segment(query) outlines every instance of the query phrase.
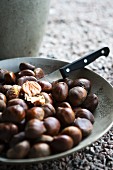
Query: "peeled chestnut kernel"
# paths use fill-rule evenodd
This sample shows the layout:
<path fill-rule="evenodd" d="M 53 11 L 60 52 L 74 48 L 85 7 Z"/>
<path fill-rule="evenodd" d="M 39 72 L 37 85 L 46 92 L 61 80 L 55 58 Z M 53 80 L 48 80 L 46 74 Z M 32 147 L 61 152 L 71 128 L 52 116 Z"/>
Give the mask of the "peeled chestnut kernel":
<path fill-rule="evenodd" d="M 38 80 L 39 79 L 44 77 L 44 72 L 42 68 L 36 68 L 34 70 L 35 76 Z"/>
<path fill-rule="evenodd" d="M 75 119 L 74 124 L 74 126 L 78 127 L 82 132 L 82 136 L 85 137 L 89 135 L 92 131 L 93 127 L 92 123 L 87 119 L 85 118 L 81 118 L 77 117 L 79 118 Z"/>
<path fill-rule="evenodd" d="M 89 110 L 93 113 L 97 107 L 98 105 L 98 98 L 96 94 L 89 94 L 85 100 L 82 104 L 82 108 L 83 107 Z"/>
<path fill-rule="evenodd" d="M 39 83 L 41 87 L 43 92 L 48 92 L 52 90 L 52 84 L 50 82 L 43 80 L 38 80 L 37 82 Z"/>
<path fill-rule="evenodd" d="M 48 103 L 53 104 L 53 100 L 51 94 L 49 94 L 45 92 L 41 92 L 40 94 L 44 96 L 45 100 L 45 103 Z"/>
<path fill-rule="evenodd" d="M 19 78 L 23 76 L 35 76 L 35 75 L 34 71 L 33 71 L 29 69 L 24 69 L 26 70 L 23 70 L 19 72 L 18 71 L 17 77 Z"/>
<path fill-rule="evenodd" d="M 0 93 L 0 100 L 3 100 L 6 104 L 7 101 L 6 96 L 2 93 Z"/>
<path fill-rule="evenodd" d="M 66 135 L 70 136 L 73 140 L 74 144 L 74 146 L 79 144 L 82 139 L 82 134 L 81 130 L 77 127 L 71 126 L 64 128 L 61 132 L 62 135 Z"/>
<path fill-rule="evenodd" d="M 15 98 L 10 100 L 9 100 L 7 104 L 7 106 L 19 105 L 25 109 L 26 111 L 28 108 L 28 107 L 24 100 L 19 98 Z"/>
<path fill-rule="evenodd" d="M 50 146 L 51 146 L 53 153 L 57 153 L 66 151 L 72 148 L 74 143 L 73 140 L 70 136 L 66 135 L 58 135 L 60 136 L 55 136 L 53 141 L 52 141 Z"/>
<path fill-rule="evenodd" d="M 27 122 L 25 129 L 25 134 L 27 138 L 32 139 L 36 138 L 40 136 L 47 131 L 46 130 L 46 129 L 42 121 L 41 121 L 37 119 L 31 119 L 31 120 Z"/>
<path fill-rule="evenodd" d="M 54 117 L 49 117 L 45 119 L 44 120 L 44 124 L 46 128 L 47 131 L 46 132 L 47 136 L 48 135 L 54 136 L 58 134 L 60 130 L 60 124 L 59 120 Z"/>
<path fill-rule="evenodd" d="M 14 84 L 16 81 L 16 77 L 14 73 L 15 72 L 12 72 L 10 71 L 6 73 L 4 77 L 6 85 L 7 84 Z"/>
<path fill-rule="evenodd" d="M 47 117 L 55 115 L 56 112 L 55 109 L 52 104 L 48 103 L 46 103 L 46 104 L 42 106 L 42 107 L 44 111 L 44 118 L 48 118 Z"/>
<path fill-rule="evenodd" d="M 26 114 L 25 115 L 25 111 L 24 108 L 19 105 L 12 105 L 14 106 L 10 106 L 5 109 L 2 115 L 2 119 L 6 122 L 6 121 L 9 122 L 19 123 L 20 122 L 24 119 Z"/>
<path fill-rule="evenodd" d="M 19 68 L 20 70 L 31 69 L 29 70 L 34 70 L 35 68 L 35 66 L 31 64 L 26 62 L 27 63 L 24 62 L 22 63 L 20 63 Z"/>
<path fill-rule="evenodd" d="M 53 98 L 57 101 L 61 101 L 59 102 L 64 101 L 65 101 L 68 95 L 68 85 L 64 82 L 59 82 L 55 84 L 54 83 L 52 90 L 52 94 Z"/>
<path fill-rule="evenodd" d="M 62 107 L 58 107 L 56 112 L 56 116 L 61 123 L 62 126 L 66 126 L 71 124 L 71 122 L 72 124 L 75 118 L 75 115 L 72 109 L 67 107 L 67 108 Z"/>
<path fill-rule="evenodd" d="M 12 147 L 18 143 L 24 140 L 25 140 L 25 132 L 23 131 L 21 132 L 20 132 L 16 134 L 11 138 L 10 143 L 10 147 Z"/>
<path fill-rule="evenodd" d="M 6 107 L 6 103 L 2 100 L 0 100 L 0 112 L 4 111 Z"/>
<path fill-rule="evenodd" d="M 28 157 L 31 158 L 36 158 L 49 156 L 51 154 L 51 150 L 49 145 L 46 143 L 38 143 L 34 145 L 33 145 L 29 152 Z"/>
<path fill-rule="evenodd" d="M 77 106 L 81 105 L 86 98 L 87 96 L 87 92 L 83 87 L 77 86 L 78 87 L 74 87 L 69 90 L 69 95 L 68 96 L 70 104 L 72 104 L 72 106 Z"/>
<path fill-rule="evenodd" d="M 8 142 L 12 137 L 14 135 L 18 133 L 18 129 L 17 125 L 16 125 L 12 123 L 0 123 L 0 140 L 4 142 Z"/>
<path fill-rule="evenodd" d="M 77 117 L 89 119 L 87 120 L 91 121 L 92 125 L 94 122 L 94 117 L 92 113 L 88 110 L 83 108 L 79 109 L 75 112 L 75 116 L 77 119 Z"/>
<path fill-rule="evenodd" d="M 7 158 L 12 159 L 21 159 L 26 157 L 30 149 L 30 143 L 26 140 L 23 141 L 18 143 L 7 151 Z"/>
<path fill-rule="evenodd" d="M 44 118 L 44 110 L 40 107 L 34 107 L 30 108 L 28 111 L 27 109 L 26 117 L 27 121 L 31 119 L 35 119 L 34 118 L 39 120 L 43 120 Z"/>

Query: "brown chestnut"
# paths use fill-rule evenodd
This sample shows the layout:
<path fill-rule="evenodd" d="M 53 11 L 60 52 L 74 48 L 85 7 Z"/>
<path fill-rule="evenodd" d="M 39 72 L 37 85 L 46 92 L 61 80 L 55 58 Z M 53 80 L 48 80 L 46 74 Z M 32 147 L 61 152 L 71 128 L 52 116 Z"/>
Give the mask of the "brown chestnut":
<path fill-rule="evenodd" d="M 6 103 L 2 100 L 0 100 L 0 112 L 3 112 L 4 111 L 6 107 Z"/>
<path fill-rule="evenodd" d="M 25 140 L 25 132 L 23 131 L 21 132 L 20 132 L 16 134 L 11 138 L 10 143 L 10 147 L 12 147 L 18 143 L 24 140 Z"/>
<path fill-rule="evenodd" d="M 13 86 L 11 85 L 0 85 L 0 91 L 1 93 L 6 94 L 6 92 Z"/>
<path fill-rule="evenodd" d="M 40 94 L 44 96 L 45 100 L 45 103 L 48 103 L 53 104 L 53 100 L 51 94 L 49 94 L 45 92 L 41 92 Z"/>
<path fill-rule="evenodd" d="M 34 118 L 39 120 L 43 120 L 44 118 L 44 110 L 40 107 L 32 107 L 31 109 L 27 110 L 26 117 L 27 120 L 34 119 Z"/>
<path fill-rule="evenodd" d="M 6 156 L 7 154 L 7 158 L 12 159 L 22 159 L 26 157 L 30 149 L 30 143 L 26 140 L 23 141 L 18 143 L 7 151 Z"/>
<path fill-rule="evenodd" d="M 77 106 L 81 105 L 86 98 L 87 96 L 87 91 L 82 87 L 76 86 L 78 87 L 74 87 L 69 90 L 69 97 L 68 95 L 69 101 L 72 105 L 73 106 Z"/>
<path fill-rule="evenodd" d="M 87 119 L 85 118 L 81 118 L 77 117 L 79 118 L 75 119 L 74 124 L 74 126 L 78 127 L 82 132 L 82 136 L 85 137 L 89 135 L 92 131 L 93 127 L 92 123 Z"/>
<path fill-rule="evenodd" d="M 35 68 L 35 66 L 29 63 L 25 62 L 21 63 L 20 62 L 19 69 L 22 70 L 29 69 L 30 70 L 34 70 Z"/>
<path fill-rule="evenodd" d="M 12 123 L 0 123 L 0 140 L 4 142 L 8 142 L 12 137 L 14 135 L 18 133 L 18 129 L 17 125 L 16 125 Z"/>
<path fill-rule="evenodd" d="M 58 134 L 60 130 L 60 124 L 59 120 L 54 117 L 49 117 L 45 119 L 44 120 L 44 124 L 46 128 L 47 131 L 46 132 L 47 136 L 48 135 L 54 136 Z"/>
<path fill-rule="evenodd" d="M 0 84 L 3 84 L 5 81 L 5 74 L 9 71 L 5 69 L 0 69 Z"/>
<path fill-rule="evenodd" d="M 26 111 L 28 108 L 28 107 L 24 100 L 19 98 L 15 98 L 10 100 L 9 100 L 7 104 L 8 108 L 9 106 L 18 105 L 19 105 L 25 109 Z"/>
<path fill-rule="evenodd" d="M 75 115 L 72 109 L 67 107 L 67 108 L 62 107 L 58 107 L 56 112 L 56 116 L 61 123 L 62 126 L 67 126 L 73 123 L 74 119 L 75 119 Z"/>
<path fill-rule="evenodd" d="M 46 118 L 50 116 L 54 116 L 56 112 L 55 109 L 52 104 L 48 103 L 47 103 L 41 107 L 43 108 L 45 115 L 44 113 L 44 118 Z"/>
<path fill-rule="evenodd" d="M 72 108 L 70 104 L 68 103 L 70 102 L 61 102 L 57 104 L 57 108 L 58 107 L 71 108 Z"/>
<path fill-rule="evenodd" d="M 14 106 L 10 106 L 5 109 L 2 115 L 2 119 L 6 122 L 6 121 L 9 122 L 19 123 L 20 122 L 24 119 L 26 114 L 25 115 L 25 111 L 24 108 L 19 105 L 12 105 Z"/>
<path fill-rule="evenodd" d="M 79 86 L 85 88 L 87 92 L 89 92 L 91 88 L 91 84 L 90 80 L 84 78 L 81 78 L 73 80 L 72 87 Z"/>
<path fill-rule="evenodd" d="M 23 76 L 19 78 L 18 77 L 17 84 L 21 86 L 27 81 L 36 81 L 37 83 L 37 79 L 33 76 Z"/>
<path fill-rule="evenodd" d="M 28 157 L 31 158 L 45 157 L 50 155 L 51 154 L 51 150 L 49 145 L 46 143 L 38 143 L 34 145 L 33 145 L 29 152 Z"/>
<path fill-rule="evenodd" d="M 98 98 L 96 94 L 89 94 L 85 100 L 82 104 L 82 108 L 83 107 L 89 110 L 93 113 L 97 107 L 98 105 Z"/>
<path fill-rule="evenodd" d="M 65 101 L 68 95 L 68 85 L 64 82 L 59 82 L 55 84 L 54 83 L 52 90 L 52 94 L 53 98 L 57 101 L 61 101 L 59 102 L 64 101 Z"/>
<path fill-rule="evenodd" d="M 42 68 L 36 68 L 34 70 L 35 76 L 38 80 L 39 79 L 44 77 L 44 72 Z"/>
<path fill-rule="evenodd" d="M 2 93 L 0 93 L 0 100 L 3 100 L 6 104 L 7 101 L 6 96 Z"/>
<path fill-rule="evenodd" d="M 50 92 L 52 89 L 52 84 L 50 82 L 43 80 L 38 80 L 37 82 L 39 83 L 41 87 L 43 92 Z"/>
<path fill-rule="evenodd" d="M 17 77 L 19 78 L 23 76 L 35 76 L 35 75 L 34 71 L 33 71 L 29 69 L 24 69 L 26 70 L 23 70 L 19 72 L 18 71 Z"/>
<path fill-rule="evenodd" d="M 13 85 L 8 91 L 7 89 L 6 96 L 8 100 L 10 100 L 16 98 L 18 98 L 20 94 L 21 88 L 21 86 L 17 85 Z"/>
<path fill-rule="evenodd" d="M 62 135 L 66 135 L 70 136 L 73 140 L 74 144 L 74 146 L 79 144 L 82 139 L 82 134 L 81 130 L 77 127 L 71 126 L 64 128 L 61 133 Z"/>
<path fill-rule="evenodd" d="M 94 122 L 94 117 L 92 113 L 88 110 L 83 108 L 76 110 L 75 115 L 76 119 L 77 117 L 84 118 L 85 118 L 91 121 L 92 125 Z"/>
<path fill-rule="evenodd" d="M 6 73 L 4 77 L 6 85 L 7 84 L 15 84 L 16 80 L 16 77 L 14 72 L 9 71 L 9 72 Z"/>
<path fill-rule="evenodd" d="M 72 148 L 74 143 L 73 144 L 73 140 L 70 136 L 66 135 L 57 135 L 59 136 L 55 136 L 53 141 L 52 141 L 50 146 L 51 146 L 53 153 L 57 153 L 66 151 Z"/>
<path fill-rule="evenodd" d="M 32 139 L 36 138 L 40 136 L 47 131 L 46 130 L 46 129 L 42 121 L 41 121 L 37 119 L 31 119 L 31 120 L 27 122 L 25 129 L 25 134 L 27 138 Z"/>

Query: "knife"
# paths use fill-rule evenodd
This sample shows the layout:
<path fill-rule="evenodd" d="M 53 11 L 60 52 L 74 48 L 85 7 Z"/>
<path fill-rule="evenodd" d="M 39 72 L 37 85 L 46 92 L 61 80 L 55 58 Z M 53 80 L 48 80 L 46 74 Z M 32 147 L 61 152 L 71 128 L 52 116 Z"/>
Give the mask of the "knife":
<path fill-rule="evenodd" d="M 75 70 L 77 70 L 83 68 L 87 65 L 91 63 L 95 60 L 101 56 L 105 56 L 107 57 L 110 51 L 111 50 L 107 47 L 104 47 L 87 55 L 73 62 L 66 65 L 55 71 L 51 73 L 46 75 L 42 78 L 39 80 L 43 80 L 47 81 L 52 82 L 59 79 L 68 77 L 71 72 Z"/>

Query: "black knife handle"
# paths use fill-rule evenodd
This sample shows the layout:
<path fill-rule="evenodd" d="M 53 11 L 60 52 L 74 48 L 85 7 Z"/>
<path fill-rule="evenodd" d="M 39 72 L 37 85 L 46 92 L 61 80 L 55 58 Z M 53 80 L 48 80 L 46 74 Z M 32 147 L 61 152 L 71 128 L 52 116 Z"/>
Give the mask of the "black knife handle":
<path fill-rule="evenodd" d="M 83 68 L 84 67 L 92 62 L 98 58 L 98 57 L 103 56 L 108 56 L 108 55 L 110 51 L 111 50 L 107 47 L 104 47 L 94 52 L 92 52 L 92 53 L 85 56 L 71 63 L 66 65 L 59 69 L 63 77 L 64 78 L 68 77 L 68 76 L 70 73 L 72 71 Z"/>

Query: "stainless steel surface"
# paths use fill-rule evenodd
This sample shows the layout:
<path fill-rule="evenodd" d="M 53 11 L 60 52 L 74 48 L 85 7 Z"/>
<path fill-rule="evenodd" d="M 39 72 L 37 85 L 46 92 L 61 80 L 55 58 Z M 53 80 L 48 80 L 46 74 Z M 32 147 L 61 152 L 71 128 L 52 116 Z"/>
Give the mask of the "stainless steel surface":
<path fill-rule="evenodd" d="M 49 160 L 57 159 L 73 153 L 89 145 L 93 142 L 100 138 L 102 136 L 112 127 L 113 123 L 113 89 L 111 85 L 103 78 L 99 76 L 99 75 L 88 69 L 81 69 L 77 71 L 74 71 L 70 76 L 70 78 L 74 79 L 79 77 L 83 77 L 89 79 L 92 83 L 92 92 L 98 95 L 99 99 L 99 104 L 97 109 L 94 114 L 95 118 L 95 121 L 93 131 L 91 135 L 85 139 L 77 146 L 63 153 L 58 154 L 49 156 L 47 157 L 31 159 L 22 159 L 16 160 L 4 158 L 0 158 L 0 162 L 4 163 L 17 164 L 27 164 L 32 163 L 41 162 Z M 21 62 L 28 62 L 44 69 L 45 73 L 49 73 L 67 64 L 67 63 L 62 61 L 56 60 L 47 59 L 41 58 L 33 58 L 35 57 L 29 58 L 25 57 L 25 58 L 12 59 L 1 61 L 0 62 L 0 68 L 5 68 L 9 70 L 16 71 L 18 67 Z"/>

